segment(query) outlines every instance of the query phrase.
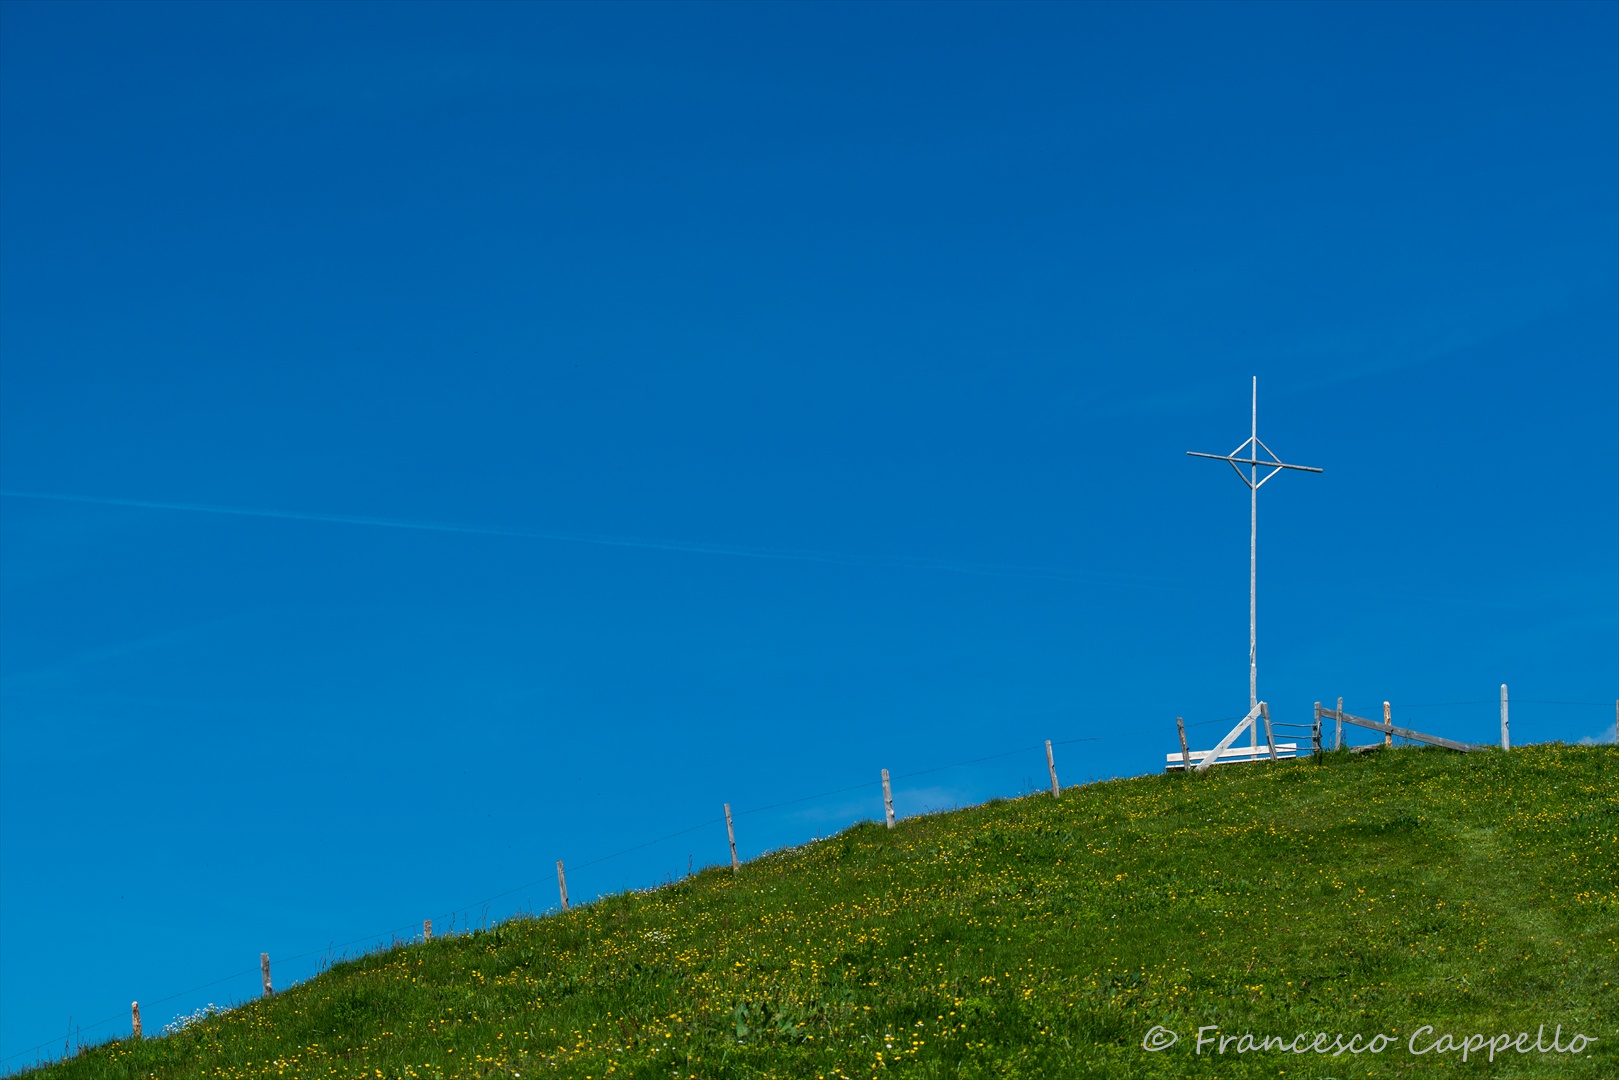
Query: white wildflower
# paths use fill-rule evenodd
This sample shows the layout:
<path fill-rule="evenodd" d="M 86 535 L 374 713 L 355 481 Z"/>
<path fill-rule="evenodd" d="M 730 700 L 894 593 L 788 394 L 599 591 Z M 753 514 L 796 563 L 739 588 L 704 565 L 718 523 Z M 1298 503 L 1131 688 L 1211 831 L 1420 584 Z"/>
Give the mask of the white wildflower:
<path fill-rule="evenodd" d="M 162 1029 L 162 1034 L 167 1035 L 176 1034 L 195 1024 L 215 1016 L 225 1013 L 226 1009 L 211 1002 L 191 1013 L 178 1016 Z"/>

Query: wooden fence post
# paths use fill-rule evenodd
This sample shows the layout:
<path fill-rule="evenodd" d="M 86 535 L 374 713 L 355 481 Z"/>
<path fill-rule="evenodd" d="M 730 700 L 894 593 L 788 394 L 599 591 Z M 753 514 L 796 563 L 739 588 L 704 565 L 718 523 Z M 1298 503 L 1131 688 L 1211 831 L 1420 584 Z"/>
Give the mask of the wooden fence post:
<path fill-rule="evenodd" d="M 1259 706 L 1264 723 L 1269 756 L 1272 761 L 1277 760 L 1277 756 L 1270 716 L 1267 703 L 1261 702 Z"/>
<path fill-rule="evenodd" d="M 1318 700 L 1314 705 L 1312 731 L 1312 753 L 1318 755 L 1322 753 L 1322 712 L 1321 705 Z"/>
<path fill-rule="evenodd" d="M 732 815 L 730 806 L 727 802 L 724 806 L 724 814 L 726 825 L 730 851 L 731 865 L 734 873 L 738 872 L 739 864 L 737 854 Z"/>
<path fill-rule="evenodd" d="M 883 795 L 887 828 L 893 829 L 895 822 L 890 781 L 890 773 L 885 767 L 881 772 Z"/>
<path fill-rule="evenodd" d="M 1183 761 L 1183 769 L 1189 776 L 1192 769 L 1183 718 L 1178 716 L 1176 720 Z"/>
<path fill-rule="evenodd" d="M 423 940 L 428 941 L 432 939 L 432 919 L 424 919 Z"/>
<path fill-rule="evenodd" d="M 272 986 L 270 960 L 268 952 L 261 952 L 261 969 L 263 992 L 263 996 L 267 997 L 272 995 L 273 991 Z"/>
<path fill-rule="evenodd" d="M 1510 750 L 1508 710 L 1508 689 L 1507 684 L 1501 684 L 1500 691 L 1500 712 L 1501 746 L 1502 750 Z"/>
<path fill-rule="evenodd" d="M 1340 750 L 1344 747 L 1343 738 L 1343 700 L 1341 696 L 1337 700 L 1336 717 L 1335 750 Z"/>
<path fill-rule="evenodd" d="M 1383 716 L 1385 728 L 1392 728 L 1391 707 L 1389 701 L 1383 703 Z M 1385 747 L 1392 747 L 1393 743 L 1392 731 L 1385 731 L 1385 738 L 1384 743 Z"/>
<path fill-rule="evenodd" d="M 140 1010 L 138 1001 L 132 1001 L 132 1038 L 138 1040 L 143 1038 Z"/>
<path fill-rule="evenodd" d="M 569 902 L 564 869 L 564 865 L 562 860 L 557 860 L 556 864 L 561 906 L 563 910 L 569 909 Z"/>
<path fill-rule="evenodd" d="M 1050 740 L 1045 740 L 1045 746 L 1051 785 L 1051 790 L 1053 797 L 1060 797 L 1060 788 L 1054 762 L 1052 744 Z"/>

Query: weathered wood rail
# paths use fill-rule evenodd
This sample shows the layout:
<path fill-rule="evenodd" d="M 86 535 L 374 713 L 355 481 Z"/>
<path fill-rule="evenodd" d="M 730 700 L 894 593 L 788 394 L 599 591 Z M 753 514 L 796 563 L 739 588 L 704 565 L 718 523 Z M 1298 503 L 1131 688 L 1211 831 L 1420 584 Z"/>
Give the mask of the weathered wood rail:
<path fill-rule="evenodd" d="M 1317 702 L 1315 706 L 1316 723 L 1326 716 L 1331 716 L 1340 724 L 1349 724 L 1384 734 L 1387 740 L 1393 736 L 1461 752 L 1472 752 L 1483 748 L 1478 746 L 1397 726 L 1390 721 L 1378 721 L 1353 715 L 1343 711 L 1340 704 L 1337 709 L 1325 709 Z"/>

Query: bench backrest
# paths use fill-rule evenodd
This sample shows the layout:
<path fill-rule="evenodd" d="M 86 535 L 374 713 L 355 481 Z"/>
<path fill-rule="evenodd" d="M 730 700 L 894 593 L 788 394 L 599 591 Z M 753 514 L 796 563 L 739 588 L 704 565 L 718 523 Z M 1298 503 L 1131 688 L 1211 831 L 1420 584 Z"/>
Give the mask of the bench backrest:
<path fill-rule="evenodd" d="M 1230 747 L 1220 754 L 1213 764 L 1217 765 L 1232 763 L 1270 760 L 1269 749 L 1264 745 L 1256 747 Z M 1276 747 L 1277 759 L 1297 757 L 1297 744 L 1277 742 Z M 1166 754 L 1166 772 L 1185 768 L 1182 755 L 1176 752 Z M 1212 751 L 1200 751 L 1194 750 L 1189 753 L 1194 767 L 1211 755 Z"/>

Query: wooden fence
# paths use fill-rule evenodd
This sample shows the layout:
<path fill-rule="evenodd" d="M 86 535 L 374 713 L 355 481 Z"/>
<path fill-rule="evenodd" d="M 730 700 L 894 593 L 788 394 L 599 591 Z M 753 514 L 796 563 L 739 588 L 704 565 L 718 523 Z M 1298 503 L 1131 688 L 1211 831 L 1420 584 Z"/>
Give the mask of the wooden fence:
<path fill-rule="evenodd" d="M 1389 702 L 1384 702 L 1384 720 L 1380 722 L 1344 712 L 1342 705 L 1342 698 L 1338 698 L 1336 709 L 1324 709 L 1319 701 L 1315 703 L 1315 727 L 1318 732 L 1324 717 L 1333 717 L 1336 722 L 1335 748 L 1343 748 L 1343 725 L 1348 724 L 1384 734 L 1384 746 L 1390 746 L 1394 737 L 1461 752 L 1470 752 L 1484 748 L 1478 746 L 1393 725 Z M 1317 752 L 1321 748 L 1317 736 Z"/>
<path fill-rule="evenodd" d="M 1482 748 L 1474 745 L 1393 725 L 1390 703 L 1384 701 L 1384 717 L 1381 722 L 1347 713 L 1343 709 L 1343 699 L 1338 697 L 1335 709 L 1324 709 L 1320 702 L 1315 702 L 1313 721 L 1309 726 L 1272 721 L 1267 702 L 1257 703 L 1211 751 L 1189 750 L 1183 718 L 1176 718 L 1181 750 L 1166 754 L 1166 771 L 1206 771 L 1215 765 L 1295 758 L 1298 754 L 1298 742 L 1276 742 L 1275 728 L 1291 728 L 1309 734 L 1311 754 L 1323 753 L 1323 721 L 1330 717 L 1336 722 L 1333 747 L 1340 750 L 1344 745 L 1343 726 L 1347 724 L 1379 732 L 1385 735 L 1383 743 L 1353 748 L 1353 752 L 1362 752 L 1392 745 L 1394 737 L 1461 752 L 1471 752 Z M 1242 734 L 1251 730 L 1256 734 L 1249 748 L 1232 745 Z M 1265 742 L 1262 747 L 1256 742 L 1259 723 L 1264 725 Z M 1506 743 L 1504 714 L 1503 710 L 1503 747 Z"/>

